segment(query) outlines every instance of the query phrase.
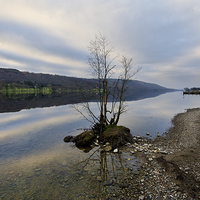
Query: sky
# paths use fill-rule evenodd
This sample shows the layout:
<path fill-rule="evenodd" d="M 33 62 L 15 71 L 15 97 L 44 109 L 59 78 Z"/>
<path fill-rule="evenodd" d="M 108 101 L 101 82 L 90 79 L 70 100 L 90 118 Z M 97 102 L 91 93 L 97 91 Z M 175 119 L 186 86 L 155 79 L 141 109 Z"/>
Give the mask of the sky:
<path fill-rule="evenodd" d="M 137 80 L 158 84 L 165 87 L 179 89 L 186 87 L 200 87 L 200 0 L 83 0 L 0 0 L 0 68 L 10 68 L 37 73 L 45 73 L 87 78 L 91 78 L 87 61 L 89 50 L 90 41 L 95 39 L 95 35 L 102 34 L 106 36 L 115 50 L 114 54 L 119 57 L 124 55 L 133 59 L 133 69 L 142 68 L 135 78 Z"/>

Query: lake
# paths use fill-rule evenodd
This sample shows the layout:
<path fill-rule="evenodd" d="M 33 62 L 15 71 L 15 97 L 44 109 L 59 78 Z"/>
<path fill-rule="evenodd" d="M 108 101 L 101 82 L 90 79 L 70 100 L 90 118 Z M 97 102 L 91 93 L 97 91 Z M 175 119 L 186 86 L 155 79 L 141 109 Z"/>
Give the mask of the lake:
<path fill-rule="evenodd" d="M 73 143 L 64 143 L 63 138 L 68 135 L 76 135 L 81 133 L 81 128 L 88 128 L 90 124 L 88 121 L 82 119 L 80 115 L 72 108 L 71 104 L 39 108 L 35 107 L 31 109 L 27 106 L 28 109 L 24 108 L 16 109 L 17 111 L 6 109 L 0 115 L 0 199 L 97 199 L 100 195 L 105 194 L 110 190 L 117 190 L 117 186 L 112 186 L 112 182 L 114 178 L 119 182 L 123 180 L 124 174 L 133 173 L 137 173 L 139 165 L 138 161 L 135 157 L 125 153 L 120 154 L 106 153 L 101 153 L 97 147 L 86 153 L 82 150 L 76 148 Z M 181 91 L 176 91 L 163 94 L 149 98 L 137 98 L 137 100 L 127 101 L 127 112 L 122 115 L 119 124 L 130 128 L 132 135 L 146 136 L 146 132 L 150 133 L 150 138 L 155 138 L 159 132 L 161 136 L 171 125 L 171 119 L 178 113 L 186 111 L 184 109 L 200 107 L 199 95 L 183 95 Z M 91 107 L 95 110 L 96 104 L 91 102 Z M 20 104 L 26 105 L 22 100 L 18 100 Z M 14 106 L 11 100 L 10 105 Z"/>

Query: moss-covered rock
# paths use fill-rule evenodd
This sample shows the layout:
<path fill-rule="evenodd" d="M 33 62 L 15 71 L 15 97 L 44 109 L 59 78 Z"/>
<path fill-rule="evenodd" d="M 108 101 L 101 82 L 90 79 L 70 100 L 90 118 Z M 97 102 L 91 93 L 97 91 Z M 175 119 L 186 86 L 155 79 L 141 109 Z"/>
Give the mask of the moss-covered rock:
<path fill-rule="evenodd" d="M 73 141 L 76 145 L 78 147 L 84 147 L 89 146 L 93 144 L 95 139 L 95 135 L 94 131 L 84 131 L 84 132 L 80 134 L 75 137 L 74 137 Z"/>
<path fill-rule="evenodd" d="M 73 138 L 72 143 L 73 141 L 78 148 L 83 148 L 85 151 L 86 147 L 89 147 L 90 148 L 97 140 L 99 145 L 109 143 L 110 147 L 110 150 L 112 150 L 119 147 L 124 145 L 127 143 L 131 143 L 133 142 L 133 138 L 130 132 L 130 129 L 126 127 L 122 126 L 108 125 L 109 126 L 105 126 L 104 129 L 103 133 L 99 136 L 96 131 L 85 131 L 82 133 Z M 86 152 L 88 150 L 87 148 Z M 98 140 L 97 138 L 98 135 Z"/>
<path fill-rule="evenodd" d="M 133 139 L 132 134 L 131 136 L 130 129 L 128 128 L 123 126 L 119 126 L 109 125 L 105 127 L 105 131 L 101 134 L 99 140 L 103 142 L 105 144 L 107 142 L 109 142 L 111 145 L 113 149 L 123 145 L 129 142 L 130 143 L 132 143 Z"/>

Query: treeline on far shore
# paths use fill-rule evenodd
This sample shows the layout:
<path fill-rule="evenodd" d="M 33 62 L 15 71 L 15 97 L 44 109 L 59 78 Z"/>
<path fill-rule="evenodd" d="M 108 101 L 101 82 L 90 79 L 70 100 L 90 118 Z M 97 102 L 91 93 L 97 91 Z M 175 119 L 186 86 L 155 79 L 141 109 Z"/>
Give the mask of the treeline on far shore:
<path fill-rule="evenodd" d="M 184 88 L 183 93 L 184 94 L 196 94 L 196 95 L 200 94 L 200 88 L 194 87 L 192 88 Z"/>
<path fill-rule="evenodd" d="M 31 81 L 25 81 L 21 82 L 17 81 L 19 82 L 14 82 L 10 83 L 0 82 L 0 92 L 2 95 L 13 96 L 11 95 L 29 94 L 43 94 L 45 95 L 55 93 L 71 93 L 78 92 L 78 89 L 75 87 L 64 87 L 60 85 L 48 84 L 38 84 Z"/>

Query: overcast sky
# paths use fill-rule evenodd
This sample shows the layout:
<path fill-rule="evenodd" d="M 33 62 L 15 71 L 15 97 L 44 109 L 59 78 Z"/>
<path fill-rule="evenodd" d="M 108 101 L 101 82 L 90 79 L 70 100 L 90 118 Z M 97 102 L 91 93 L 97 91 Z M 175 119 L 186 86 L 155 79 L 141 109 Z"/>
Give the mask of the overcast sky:
<path fill-rule="evenodd" d="M 79 77 L 89 77 L 87 59 L 89 42 L 100 32 L 105 35 L 114 47 L 116 55 L 124 55 L 133 58 L 133 66 L 136 70 L 138 66 L 143 68 L 137 75 L 137 80 L 154 83 L 158 84 L 162 86 L 180 89 L 187 87 L 200 86 L 200 0 L 91 0 L 0 0 L 0 68 L 14 68 L 22 71 L 26 71 L 38 73 L 46 73 Z"/>

